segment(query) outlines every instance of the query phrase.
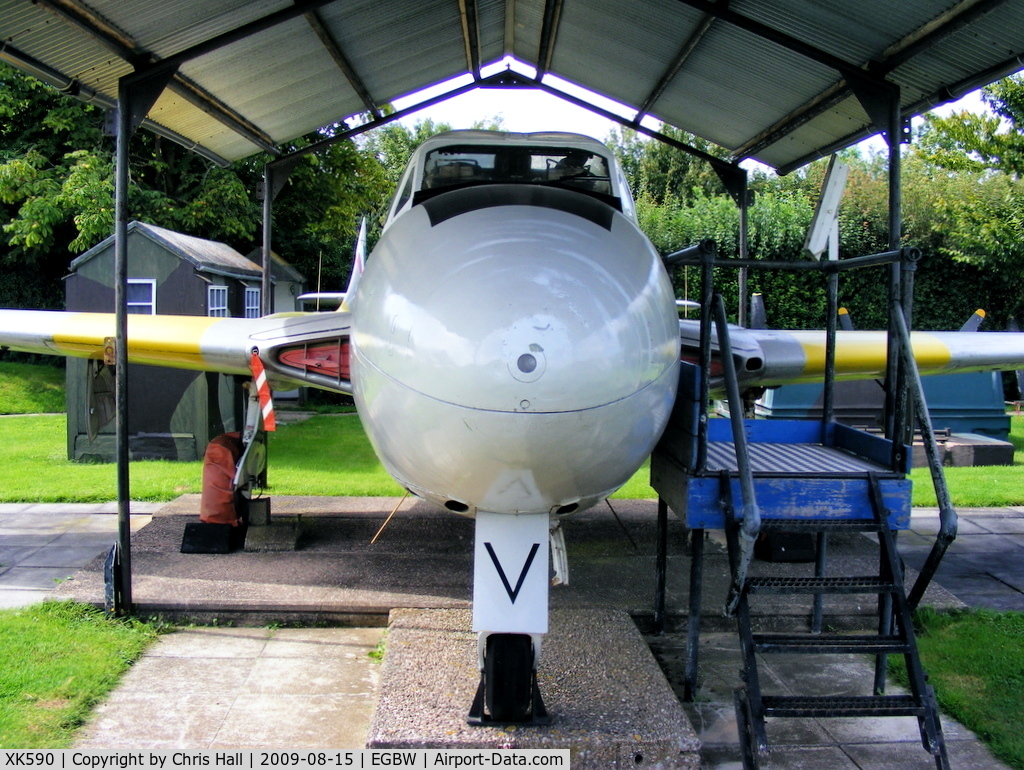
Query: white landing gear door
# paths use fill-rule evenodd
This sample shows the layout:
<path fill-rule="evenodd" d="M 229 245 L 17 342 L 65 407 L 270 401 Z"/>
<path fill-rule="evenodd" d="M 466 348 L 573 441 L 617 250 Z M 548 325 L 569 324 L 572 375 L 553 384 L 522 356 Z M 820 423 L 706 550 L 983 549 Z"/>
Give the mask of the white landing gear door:
<path fill-rule="evenodd" d="M 474 569 L 473 612 L 473 632 L 543 634 L 548 632 L 549 544 L 549 514 L 500 514 L 478 511 L 476 515 Z"/>

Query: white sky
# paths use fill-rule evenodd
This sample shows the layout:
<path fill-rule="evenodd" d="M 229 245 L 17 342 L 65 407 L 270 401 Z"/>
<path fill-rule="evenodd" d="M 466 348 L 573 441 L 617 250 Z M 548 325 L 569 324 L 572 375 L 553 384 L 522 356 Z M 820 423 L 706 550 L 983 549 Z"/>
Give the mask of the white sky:
<path fill-rule="evenodd" d="M 475 90 L 413 114 L 401 121 L 410 126 L 426 118 L 447 123 L 456 129 L 469 128 L 476 122 L 501 116 L 503 130 L 522 132 L 547 131 L 565 131 L 586 134 L 603 142 L 619 124 L 543 91 L 528 89 L 475 89 Z M 554 87 L 590 101 L 611 112 L 632 118 L 636 111 L 548 75 L 545 81 Z M 431 89 L 394 101 L 394 107 L 400 109 L 468 82 L 468 75 Z M 935 109 L 942 114 L 964 109 L 980 113 L 986 109 L 980 98 L 980 92 L 974 91 L 958 101 Z M 508 66 L 533 78 L 534 71 L 525 65 L 510 59 L 483 69 L 485 76 Z M 865 141 L 866 148 L 876 152 L 883 150 L 885 145 L 880 139 L 872 138 Z M 644 124 L 656 129 L 658 122 L 646 118 Z"/>

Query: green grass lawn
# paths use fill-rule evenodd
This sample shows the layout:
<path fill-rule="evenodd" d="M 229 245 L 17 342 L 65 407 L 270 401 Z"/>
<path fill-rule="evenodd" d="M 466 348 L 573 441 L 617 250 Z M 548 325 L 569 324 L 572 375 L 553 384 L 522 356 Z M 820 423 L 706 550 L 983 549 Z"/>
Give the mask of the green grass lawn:
<path fill-rule="evenodd" d="M 0 466 L 4 469 L 3 482 L 0 486 L 0 502 L 101 502 L 117 499 L 116 466 L 112 464 L 91 464 L 75 463 L 67 460 L 66 437 L 66 415 L 12 416 L 0 418 Z M 200 491 L 201 462 L 148 461 L 131 463 L 132 498 L 138 500 L 169 500 L 187 492 Z"/>
<path fill-rule="evenodd" d="M 930 683 L 934 686 L 941 710 L 977 734 L 1000 760 L 1015 768 L 1024 769 L 1024 732 L 1020 731 L 1024 707 L 1024 613 L 975 610 L 938 613 L 925 607 L 915 617 L 920 652 Z M 902 657 L 894 656 L 889 660 L 896 679 L 907 684 Z"/>
<path fill-rule="evenodd" d="M 383 470 L 371 449 L 357 417 L 328 414 L 297 424 L 285 425 L 269 437 L 269 480 L 271 494 L 307 495 L 380 496 L 400 495 L 404 492 Z M 96 502 L 117 498 L 114 466 L 70 463 L 66 458 L 66 421 L 63 415 L 54 415 L 0 418 L 0 467 L 5 468 L 5 484 L 0 487 L 0 502 Z M 1011 417 L 1011 439 L 1016 447 L 1014 465 L 944 469 L 955 505 L 962 507 L 993 507 L 1024 504 L 1024 415 Z M 64 370 L 44 365 L 0 362 L 0 414 L 26 414 L 64 411 Z M 184 493 L 200 492 L 201 462 L 144 461 L 131 463 L 131 492 L 134 500 L 168 501 Z M 650 499 L 657 496 L 649 484 L 649 466 L 648 462 L 612 497 L 623 499 Z M 935 506 L 935 497 L 927 468 L 912 470 L 914 506 Z M 338 411 L 338 399 L 324 396 L 316 400 L 320 409 Z"/>
<path fill-rule="evenodd" d="M 65 411 L 65 369 L 46 365 L 20 363 L 0 362 L 0 414 L 56 413 Z"/>
<path fill-rule="evenodd" d="M 282 426 L 269 437 L 269 478 L 271 494 L 334 496 L 400 496 L 403 490 L 390 478 L 374 455 L 357 415 L 320 415 L 303 422 Z M 0 467 L 4 467 L 4 484 L 0 486 L 0 502 L 97 502 L 116 499 L 115 466 L 74 463 L 66 460 L 66 418 L 62 414 L 0 417 Z M 1014 465 L 945 469 L 954 504 L 961 507 L 1024 505 L 1024 416 L 1013 416 L 1011 438 L 1017 446 Z M 141 461 L 131 463 L 131 497 L 136 500 L 161 501 L 200 491 L 201 462 Z M 649 499 L 656 496 L 649 484 L 649 467 L 647 463 L 613 497 L 623 499 Z M 914 469 L 914 505 L 935 505 L 931 482 L 927 469 Z"/>
<path fill-rule="evenodd" d="M 1011 415 L 1010 441 L 1015 445 L 1013 466 L 948 467 L 943 470 L 955 506 L 963 507 L 995 507 L 1024 504 L 1024 415 Z M 912 469 L 913 491 L 912 505 L 917 506 L 935 506 L 936 502 L 931 478 L 927 468 Z"/>
<path fill-rule="evenodd" d="M 375 457 L 356 415 L 324 415 L 296 424 L 282 426 L 270 436 L 268 453 L 270 460 L 270 491 L 274 494 L 297 495 L 386 496 L 404 494 Z M 73 463 L 66 458 L 66 418 L 63 414 L 0 417 L 0 467 L 4 467 L 4 482 L 0 487 L 0 502 L 99 502 L 117 499 L 115 464 Z M 165 501 L 186 493 L 201 492 L 202 462 L 136 461 L 130 465 L 130 486 L 132 500 Z"/>
<path fill-rule="evenodd" d="M 63 748 L 70 746 L 75 730 L 83 724 L 92 709 L 117 683 L 121 675 L 156 637 L 156 627 L 139 621 L 109 619 L 100 610 L 69 602 L 48 602 L 21 609 L 0 610 L 0 724 L 0 749 Z"/>

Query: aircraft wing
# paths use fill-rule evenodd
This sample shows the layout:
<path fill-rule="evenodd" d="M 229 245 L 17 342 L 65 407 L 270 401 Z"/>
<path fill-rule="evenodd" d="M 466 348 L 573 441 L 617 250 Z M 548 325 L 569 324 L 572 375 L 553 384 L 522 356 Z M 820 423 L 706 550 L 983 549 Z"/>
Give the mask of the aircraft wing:
<path fill-rule="evenodd" d="M 289 388 L 299 384 L 351 394 L 348 360 L 350 316 L 347 312 L 287 313 L 255 319 L 160 315 L 128 315 L 128 361 L 135 363 L 249 376 L 252 352 L 257 351 L 274 387 Z M 0 348 L 43 354 L 98 359 L 103 359 L 105 348 L 112 352 L 115 333 L 115 314 L 0 309 Z"/>
<path fill-rule="evenodd" d="M 741 387 L 768 387 L 801 382 L 819 382 L 824 379 L 826 342 L 825 331 L 807 331 L 752 329 L 730 327 L 730 338 Z M 996 332 L 911 332 L 911 342 L 921 375 L 980 371 L 1024 369 L 1024 333 Z M 836 339 L 836 375 L 839 380 L 878 379 L 885 376 L 887 353 L 886 333 L 882 331 L 840 331 Z M 699 348 L 699 322 L 682 320 L 680 324 L 683 360 L 697 361 Z M 712 331 L 714 355 L 717 355 L 717 335 Z M 712 366 L 712 376 L 720 375 L 720 368 Z M 719 384 L 713 380 L 713 389 Z"/>

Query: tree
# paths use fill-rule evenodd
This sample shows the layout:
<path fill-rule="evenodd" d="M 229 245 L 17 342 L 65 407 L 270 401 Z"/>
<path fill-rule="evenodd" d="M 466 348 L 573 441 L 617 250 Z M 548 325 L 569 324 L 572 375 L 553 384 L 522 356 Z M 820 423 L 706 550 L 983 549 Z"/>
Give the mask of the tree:
<path fill-rule="evenodd" d="M 444 123 L 435 123 L 429 118 L 417 122 L 411 127 L 396 121 L 368 132 L 361 144 L 361 150 L 378 163 L 381 169 L 388 194 L 372 209 L 369 240 L 374 243 L 379 236 L 385 220 L 390 202 L 390 198 L 397 188 L 400 178 L 410 159 L 413 152 L 425 141 L 436 134 L 451 130 L 451 125 Z M 499 124 L 499 120 L 491 123 Z"/>
<path fill-rule="evenodd" d="M 999 321 L 1020 312 L 1024 302 L 1017 291 L 1008 292 L 999 288 L 1019 286 L 1024 277 L 1024 189 L 1021 175 L 1024 170 L 1024 77 L 1013 76 L 986 87 L 983 98 L 995 114 L 983 115 L 962 112 L 944 117 L 928 116 L 920 135 L 918 154 L 923 174 L 928 178 L 935 207 L 935 226 L 944 235 L 935 246 L 941 253 L 983 270 L 998 298 L 993 309 Z"/>
<path fill-rule="evenodd" d="M 289 177 L 287 184 L 275 200 L 272 209 L 274 251 L 284 256 L 313 282 L 328 290 L 345 289 L 350 272 L 355 242 L 361 218 L 368 215 L 372 220 L 391 190 L 384 169 L 373 155 L 359 149 L 352 140 L 334 143 L 316 153 L 303 156 Z M 262 162 L 267 158 L 261 157 L 250 162 L 248 173 L 254 179 L 262 175 Z M 291 143 L 287 150 L 296 149 L 324 137 L 312 134 Z"/>
<path fill-rule="evenodd" d="M 723 187 L 717 175 L 707 162 L 668 143 L 655 139 L 642 139 L 634 129 L 622 128 L 611 132 L 606 142 L 619 159 L 635 196 L 648 196 L 657 206 L 671 199 L 686 201 L 697 195 L 713 196 L 722 192 Z M 661 125 L 659 132 L 670 138 L 712 155 L 724 157 L 725 151 L 690 133 L 668 125 Z"/>
<path fill-rule="evenodd" d="M 977 114 L 963 111 L 946 116 L 926 115 L 925 123 L 920 135 L 920 144 L 923 152 L 937 166 L 956 171 L 975 171 L 996 170 L 1018 178 L 1024 170 L 1024 76 L 1014 75 L 983 88 L 983 100 L 991 110 L 991 114 Z"/>
<path fill-rule="evenodd" d="M 3 207 L 3 229 L 7 246 L 3 255 L 4 262 L 33 265 L 52 251 L 57 244 L 72 242 L 83 233 L 75 219 L 78 203 L 84 199 L 96 200 L 95 210 L 112 209 L 111 197 L 103 182 L 110 172 L 108 143 L 101 132 L 102 113 L 98 109 L 62 96 L 53 89 L 5 64 L 0 64 L 0 203 Z M 81 220 L 82 228 L 88 229 L 93 223 L 92 217 Z"/>
<path fill-rule="evenodd" d="M 921 248 L 925 255 L 916 274 L 915 327 L 920 328 L 956 329 L 978 306 L 1003 311 L 1021 300 L 1006 297 L 1006 287 L 974 263 L 955 258 L 951 244 L 992 237 L 976 219 L 995 205 L 982 206 L 979 197 L 992 197 L 998 184 L 963 172 L 949 172 L 927 162 L 917 151 L 910 151 L 904 165 L 903 243 Z M 751 176 L 750 188 L 756 192 L 755 204 L 749 209 L 749 256 L 754 259 L 781 261 L 804 259 L 803 242 L 823 181 L 828 161 L 821 160 L 784 177 L 756 171 Z M 638 195 L 638 210 L 641 226 L 663 255 L 706 238 L 715 239 L 723 256 L 738 255 L 738 211 L 731 198 L 722 193 L 710 193 L 691 185 L 685 198 L 671 195 L 660 201 L 646 190 Z M 854 148 L 840 154 L 851 169 L 840 213 L 840 256 L 849 258 L 888 249 L 888 169 L 884 156 L 863 156 Z M 820 328 L 824 325 L 825 285 L 819 274 L 750 270 L 748 290 L 763 294 L 770 325 L 781 328 Z M 846 272 L 840 283 L 840 304 L 848 308 L 858 328 L 886 328 L 887 281 L 880 278 L 879 267 Z M 656 143 L 630 141 L 613 145 L 636 170 L 653 163 L 645 157 Z M 679 267 L 672 275 L 679 297 L 695 298 L 699 271 Z M 718 270 L 715 287 L 729 300 L 737 296 L 736 271 Z M 995 216 L 987 226 L 1013 229 L 1013 219 Z M 965 208 L 955 219 L 948 209 L 951 201 Z"/>
<path fill-rule="evenodd" d="M 0 306 L 59 307 L 64 303 L 60 280 L 73 256 L 109 236 L 113 229 L 113 140 L 102 132 L 103 111 L 65 96 L 18 70 L 0 64 L 0 276 Z M 256 195 L 268 156 L 257 156 L 221 169 L 175 143 L 141 130 L 130 141 L 130 217 L 229 244 L 244 254 L 259 244 L 262 207 Z M 312 279 L 323 265 L 325 286 L 345 286 L 359 217 L 373 210 L 390 191 L 378 160 L 359 151 L 353 142 L 344 140 L 301 160 L 274 205 L 274 249 Z M 294 149 L 324 138 L 331 128 L 298 139 L 285 149 Z"/>

